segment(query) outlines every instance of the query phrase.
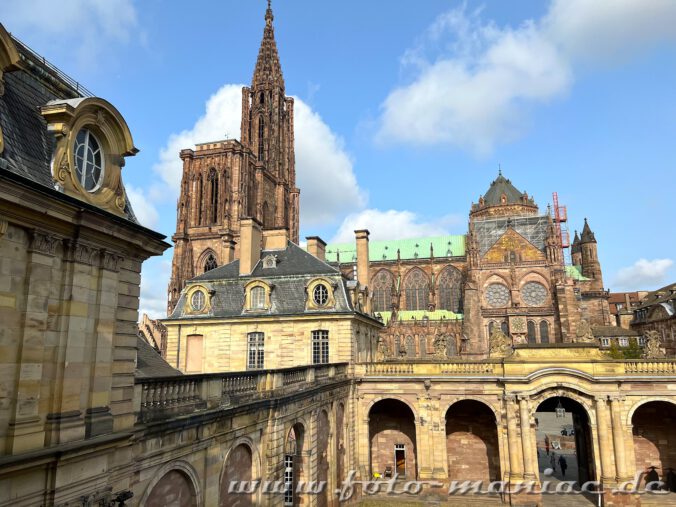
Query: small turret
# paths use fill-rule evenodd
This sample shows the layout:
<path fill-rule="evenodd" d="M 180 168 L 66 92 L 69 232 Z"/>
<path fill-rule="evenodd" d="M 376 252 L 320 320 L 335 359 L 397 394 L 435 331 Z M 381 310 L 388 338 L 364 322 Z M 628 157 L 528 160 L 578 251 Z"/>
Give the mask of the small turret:
<path fill-rule="evenodd" d="M 591 278 L 593 281 L 589 287 L 593 290 L 603 290 L 603 284 L 601 268 L 597 253 L 597 243 L 595 236 L 590 227 L 586 218 L 585 219 L 584 225 L 578 245 L 580 251 L 580 264 L 582 268 L 582 274 L 586 277 Z"/>
<path fill-rule="evenodd" d="M 575 232 L 574 239 L 571 246 L 571 250 L 572 264 L 575 266 L 581 266 L 582 262 L 580 243 L 580 240 L 577 229 Z"/>

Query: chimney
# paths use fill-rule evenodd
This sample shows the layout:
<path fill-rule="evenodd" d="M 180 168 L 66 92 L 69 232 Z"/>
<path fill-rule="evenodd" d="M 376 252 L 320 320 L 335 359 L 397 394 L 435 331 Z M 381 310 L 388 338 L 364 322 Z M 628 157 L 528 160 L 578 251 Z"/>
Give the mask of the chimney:
<path fill-rule="evenodd" d="M 355 230 L 357 255 L 357 279 L 362 287 L 368 286 L 369 280 L 369 231 L 365 229 L 361 230 Z"/>
<path fill-rule="evenodd" d="M 306 237 L 307 243 L 307 251 L 312 255 L 322 261 L 326 260 L 325 252 L 326 248 L 326 244 L 320 237 L 316 236 Z"/>
<path fill-rule="evenodd" d="M 262 234 L 263 238 L 263 250 L 285 250 L 288 245 L 289 236 L 287 228 L 276 228 L 264 230 Z"/>
<path fill-rule="evenodd" d="M 631 310 L 631 302 L 630 295 L 629 293 L 625 293 L 625 310 L 628 312 L 632 311 Z"/>
<path fill-rule="evenodd" d="M 225 234 L 223 237 L 223 264 L 228 264 L 235 260 L 235 243 L 231 234 Z"/>
<path fill-rule="evenodd" d="M 250 275 L 260 258 L 262 238 L 260 222 L 253 218 L 246 218 L 241 220 L 240 225 L 240 257 L 239 272 L 240 276 Z"/>

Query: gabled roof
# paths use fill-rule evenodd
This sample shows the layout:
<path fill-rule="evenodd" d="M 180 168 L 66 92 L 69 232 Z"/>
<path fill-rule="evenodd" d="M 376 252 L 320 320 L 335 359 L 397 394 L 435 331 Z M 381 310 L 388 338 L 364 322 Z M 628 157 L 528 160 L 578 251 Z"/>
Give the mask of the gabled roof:
<path fill-rule="evenodd" d="M 465 256 L 465 235 L 448 235 L 442 236 L 421 237 L 395 240 L 379 240 L 369 241 L 369 260 L 372 262 L 397 260 L 397 252 L 399 251 L 401 260 L 420 259 L 429 259 L 433 250 L 434 258 L 461 256 Z M 326 261 L 333 263 L 356 263 L 356 243 L 334 243 L 326 245 Z"/>

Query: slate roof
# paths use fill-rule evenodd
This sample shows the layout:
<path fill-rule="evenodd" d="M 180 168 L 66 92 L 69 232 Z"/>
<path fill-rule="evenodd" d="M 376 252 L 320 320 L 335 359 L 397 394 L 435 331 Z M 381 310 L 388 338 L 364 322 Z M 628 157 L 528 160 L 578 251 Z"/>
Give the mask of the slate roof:
<path fill-rule="evenodd" d="M 502 204 L 501 199 L 503 194 L 506 196 L 507 204 L 522 203 L 523 192 L 519 191 L 511 182 L 511 181 L 503 176 L 501 171 L 498 176 L 491 184 L 488 190 L 484 196 L 484 203 L 489 206 Z"/>
<path fill-rule="evenodd" d="M 187 311 L 186 290 L 183 291 L 171 316 L 163 320 L 186 319 L 252 317 L 279 315 L 295 315 L 349 313 L 356 311 L 350 300 L 347 286 L 350 282 L 337 269 L 311 255 L 290 241 L 285 250 L 262 250 L 261 259 L 268 255 L 276 255 L 278 265 L 274 268 L 263 268 L 262 261 L 258 262 L 250 275 L 240 276 L 238 260 L 193 278 L 187 282 L 186 289 L 195 284 L 202 285 L 211 292 L 211 307 L 208 313 L 194 314 Z M 306 289 L 310 282 L 320 276 L 326 279 L 335 287 L 334 298 L 336 303 L 333 308 L 306 310 Z M 254 279 L 264 280 L 272 286 L 271 299 L 271 307 L 264 311 L 249 311 L 244 308 L 245 294 L 245 284 Z"/>
<path fill-rule="evenodd" d="M 670 301 L 672 305 L 676 306 L 676 283 L 672 283 L 655 291 L 648 293 L 642 300 L 639 306 L 635 307 L 634 310 L 646 308 L 658 304 L 669 303 Z"/>
<path fill-rule="evenodd" d="M 139 378 L 174 376 L 182 375 L 182 373 L 168 364 L 161 356 L 146 340 L 139 336 L 137 339 L 137 363 L 135 376 Z"/>
<path fill-rule="evenodd" d="M 2 129 L 5 146 L 4 150 L 0 155 L 0 173 L 7 171 L 18 175 L 34 183 L 51 189 L 55 188 L 51 172 L 51 159 L 55 144 L 54 136 L 47 132 L 47 125 L 38 108 L 51 101 L 75 99 L 89 94 L 73 81 L 55 67 L 44 60 L 19 41 L 12 38 L 21 58 L 22 69 L 4 73 L 5 93 L 0 98 L 0 125 Z M 130 221 L 138 223 L 128 199 L 125 210 Z"/>
<path fill-rule="evenodd" d="M 592 332 L 595 337 L 608 337 L 631 336 L 639 336 L 639 334 L 636 330 L 623 328 L 618 326 L 592 326 Z"/>

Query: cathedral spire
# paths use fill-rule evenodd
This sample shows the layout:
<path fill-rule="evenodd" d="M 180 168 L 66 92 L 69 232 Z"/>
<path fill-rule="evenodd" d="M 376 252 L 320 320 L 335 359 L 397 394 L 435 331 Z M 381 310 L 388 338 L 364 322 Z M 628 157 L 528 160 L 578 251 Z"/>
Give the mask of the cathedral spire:
<path fill-rule="evenodd" d="M 265 26 L 252 81 L 252 89 L 278 87 L 284 90 L 284 84 L 280 61 L 274 35 L 274 30 L 273 23 L 274 17 L 271 6 L 270 0 L 268 0 L 268 5 L 265 16 Z"/>

